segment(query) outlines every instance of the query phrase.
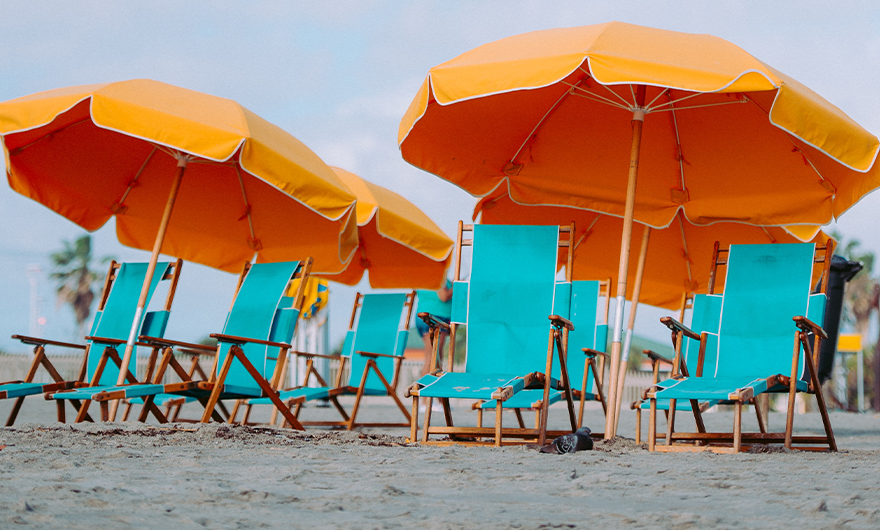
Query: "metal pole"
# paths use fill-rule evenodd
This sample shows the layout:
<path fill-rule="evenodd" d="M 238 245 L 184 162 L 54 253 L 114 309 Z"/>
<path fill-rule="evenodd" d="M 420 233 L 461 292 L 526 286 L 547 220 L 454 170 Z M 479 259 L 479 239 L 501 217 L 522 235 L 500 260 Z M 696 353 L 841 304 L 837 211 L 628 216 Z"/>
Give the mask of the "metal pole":
<path fill-rule="evenodd" d="M 620 412 L 622 407 L 623 392 L 628 364 L 628 359 L 631 347 L 633 331 L 639 302 L 642 282 L 646 261 L 651 228 L 645 225 L 644 231 L 630 309 L 628 325 L 623 344 L 621 358 L 616 398 L 616 405 L 614 409 L 615 421 L 615 434 L 618 428 Z"/>
<path fill-rule="evenodd" d="M 172 184 L 157 234 L 136 310 L 122 360 L 122 363 L 116 385 L 121 385 L 125 383 L 125 378 L 128 367 L 137 339 L 144 312 L 146 303 L 153 277 L 181 181 L 189 159 L 188 155 L 178 155 L 177 160 L 178 170 Z M 114 399 L 111 404 L 109 415 L 109 420 L 114 422 L 119 401 Z"/>
<path fill-rule="evenodd" d="M 611 362 L 609 377 L 610 386 L 608 394 L 610 403 L 607 409 L 612 413 L 606 414 L 605 439 L 609 439 L 615 435 L 615 416 L 614 411 L 617 406 L 617 391 L 618 375 L 621 353 L 621 344 L 628 269 L 631 241 L 636 187 L 642 130 L 645 113 L 644 106 L 646 87 L 640 84 L 637 88 L 636 103 L 632 120 L 632 139 L 631 152 L 621 244 L 615 312 L 613 323 Z"/>

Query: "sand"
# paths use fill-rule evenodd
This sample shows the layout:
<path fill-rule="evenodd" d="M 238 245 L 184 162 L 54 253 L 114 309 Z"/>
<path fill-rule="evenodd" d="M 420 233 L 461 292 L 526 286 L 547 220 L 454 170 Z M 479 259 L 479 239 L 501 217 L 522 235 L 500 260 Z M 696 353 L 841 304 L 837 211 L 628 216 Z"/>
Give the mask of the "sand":
<path fill-rule="evenodd" d="M 126 423 L 67 426 L 51 423 L 51 405 L 37 401 L 25 408 L 22 425 L 0 430 L 0 493 L 0 528 L 598 528 L 738 528 L 742 527 L 847 528 L 880 528 L 880 417 L 835 413 L 831 417 L 842 451 L 836 454 L 772 453 L 728 455 L 696 454 L 652 454 L 625 437 L 597 445 L 594 451 L 565 455 L 540 454 L 533 448 L 424 447 L 407 443 L 405 430 L 350 432 L 276 430 L 268 428 L 181 424 L 165 425 Z M 393 418 L 394 409 L 379 400 L 366 407 L 368 416 Z M 805 414 L 795 421 L 802 431 L 814 431 L 821 425 L 817 414 Z M 709 429 L 729 427 L 730 414 L 707 414 Z M 622 418 L 621 434 L 632 437 L 632 412 Z M 587 425 L 601 426 L 601 411 L 588 410 Z M 304 412 L 314 417 L 330 417 L 332 410 L 311 407 Z M 464 422 L 471 415 L 461 406 L 455 413 Z M 771 426 L 782 425 L 783 415 L 772 414 Z M 552 422 L 564 420 L 563 409 L 555 409 Z"/>

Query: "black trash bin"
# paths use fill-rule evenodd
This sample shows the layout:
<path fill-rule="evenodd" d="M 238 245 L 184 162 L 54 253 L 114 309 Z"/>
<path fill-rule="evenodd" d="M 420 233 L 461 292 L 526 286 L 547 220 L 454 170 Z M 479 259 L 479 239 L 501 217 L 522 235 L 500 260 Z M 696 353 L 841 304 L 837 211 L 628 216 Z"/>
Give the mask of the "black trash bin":
<path fill-rule="evenodd" d="M 851 261 L 838 255 L 833 255 L 831 263 L 827 293 L 827 303 L 823 327 L 829 338 L 822 343 L 819 359 L 818 373 L 819 379 L 823 383 L 829 379 L 832 373 L 843 306 L 845 285 L 863 268 L 863 263 L 856 261 Z"/>

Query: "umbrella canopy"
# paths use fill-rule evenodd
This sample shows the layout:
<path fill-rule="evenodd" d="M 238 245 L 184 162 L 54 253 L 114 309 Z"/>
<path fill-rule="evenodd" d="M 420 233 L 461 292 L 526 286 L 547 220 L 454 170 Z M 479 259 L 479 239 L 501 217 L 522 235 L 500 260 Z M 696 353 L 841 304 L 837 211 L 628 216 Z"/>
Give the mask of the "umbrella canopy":
<path fill-rule="evenodd" d="M 348 285 L 356 285 L 368 270 L 370 285 L 375 288 L 410 288 L 439 289 L 444 283 L 454 243 L 424 212 L 400 195 L 363 179 L 354 174 L 339 168 L 332 167 L 338 177 L 357 197 L 358 252 L 342 273 L 324 275 L 328 279 Z"/>
<path fill-rule="evenodd" d="M 7 161 L 7 175 L 11 187 L 93 232 L 115 215 L 117 235 L 122 244 L 148 250 L 153 247 L 180 157 L 190 157 L 162 247 L 163 253 L 235 273 L 256 254 L 259 261 L 279 261 L 313 256 L 316 271 L 337 272 L 344 269 L 357 244 L 353 196 L 323 161 L 294 137 L 232 101 L 150 80 L 131 81 L 57 89 L 0 103 L 0 128 Z"/>
<path fill-rule="evenodd" d="M 823 244 L 828 238 L 818 227 L 800 226 L 790 227 L 762 227 L 730 222 L 717 223 L 710 226 L 700 226 L 689 223 L 680 213 L 666 229 L 651 230 L 650 239 L 638 302 L 674 310 L 679 309 L 684 292 L 706 293 L 714 244 L 717 240 L 724 249 L 731 244 L 796 243 L 811 241 Z M 576 226 L 573 280 L 595 280 L 610 277 L 617 282 L 619 252 L 623 220 L 618 217 L 568 207 L 526 206 L 515 203 L 507 194 L 496 191 L 479 201 L 474 210 L 474 218 L 485 224 L 535 224 L 566 225 L 574 221 Z M 632 300 L 636 281 L 638 254 L 634 251 L 630 258 L 626 299 Z M 635 223 L 632 238 L 637 241 L 643 238 L 645 224 Z M 724 279 L 722 274 L 715 282 L 716 293 L 723 291 Z M 817 280 L 822 271 L 822 264 L 818 264 L 814 271 Z"/>
<path fill-rule="evenodd" d="M 477 48 L 431 70 L 400 124 L 398 141 L 405 160 L 455 183 L 476 196 L 485 196 L 503 185 L 516 203 L 571 206 L 623 217 L 615 314 L 612 325 L 610 408 L 614 411 L 633 220 L 658 228 L 668 226 L 680 211 L 693 224 L 733 221 L 769 226 L 828 223 L 880 184 L 880 170 L 875 165 L 880 141 L 811 90 L 726 41 L 709 35 L 693 35 L 614 22 L 599 25 L 541 31 L 506 38 Z M 614 435 L 614 413 L 606 416 L 606 439 Z"/>
<path fill-rule="evenodd" d="M 826 224 L 880 184 L 880 170 L 874 164 L 880 141 L 806 86 L 756 59 L 738 47 L 715 36 L 687 34 L 614 22 L 606 24 L 532 32 L 489 43 L 432 68 L 401 122 L 398 139 L 405 160 L 456 184 L 478 197 L 504 186 L 517 203 L 566 205 L 624 216 L 633 111 L 639 105 L 644 113 L 644 130 L 639 153 L 639 177 L 634 209 L 634 218 L 655 228 L 669 225 L 680 209 L 693 224 L 706 224 L 722 220 L 749 222 L 757 225 Z M 643 104 L 638 104 L 636 86 L 646 87 Z"/>
<path fill-rule="evenodd" d="M 149 80 L 133 81 L 63 88 L 0 103 L 0 127 L 10 184 L 14 190 L 40 202 L 88 230 L 96 230 L 115 214 L 119 240 L 126 245 L 153 250 L 121 364 L 128 366 L 150 285 L 160 252 L 233 272 L 256 254 L 259 261 L 280 261 L 312 257 L 317 271 L 336 272 L 344 269 L 357 244 L 353 196 L 324 162 L 295 138 L 232 101 Z M 117 385 L 125 382 L 125 371 L 121 369 Z M 110 416 L 114 420 L 118 402 L 114 401 Z"/>

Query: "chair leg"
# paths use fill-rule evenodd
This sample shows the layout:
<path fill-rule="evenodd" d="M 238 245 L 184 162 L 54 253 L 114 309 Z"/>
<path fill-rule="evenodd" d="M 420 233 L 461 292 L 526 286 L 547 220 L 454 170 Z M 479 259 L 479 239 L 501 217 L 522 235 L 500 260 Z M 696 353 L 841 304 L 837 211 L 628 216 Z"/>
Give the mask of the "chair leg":
<path fill-rule="evenodd" d="M 238 399 L 240 400 L 236 400 L 231 413 L 227 419 L 227 420 L 229 424 L 233 424 L 234 423 L 241 405 L 242 400 Z"/>
<path fill-rule="evenodd" d="M 245 406 L 243 418 L 241 422 L 241 425 L 248 425 L 249 419 L 250 414 L 253 406 L 249 404 L 246 404 Z M 277 409 L 273 409 L 276 410 L 277 412 Z"/>
<path fill-rule="evenodd" d="M 637 445 L 641 443 L 640 439 L 641 435 L 641 407 L 635 409 L 636 414 L 635 433 L 635 441 Z"/>
<path fill-rule="evenodd" d="M 650 399 L 649 420 L 648 447 L 649 451 L 653 452 L 655 448 L 656 438 L 656 398 Z"/>
<path fill-rule="evenodd" d="M 421 438 L 422 443 L 428 443 L 430 422 L 432 415 L 432 398 L 427 398 L 427 403 L 425 411 L 424 423 L 423 425 L 422 440 Z"/>
<path fill-rule="evenodd" d="M 767 427 L 759 403 L 759 398 L 767 394 L 762 394 L 752 399 L 752 405 L 754 406 L 757 420 L 759 427 L 760 433 L 767 433 Z"/>
<path fill-rule="evenodd" d="M 495 434 L 495 447 L 501 447 L 502 441 L 502 413 L 503 409 L 502 406 L 502 402 L 499 398 L 496 402 Z M 539 443 L 543 443 L 543 439 L 542 441 Z"/>
<path fill-rule="evenodd" d="M 57 418 L 58 422 L 65 423 L 65 409 L 64 400 L 56 400 Z"/>
<path fill-rule="evenodd" d="M 478 407 L 477 412 L 477 427 L 482 429 L 483 425 L 483 409 Z"/>
<path fill-rule="evenodd" d="M 109 419 L 109 402 L 105 401 L 101 401 L 100 404 L 101 416 L 102 422 L 107 422 Z"/>
<path fill-rule="evenodd" d="M 733 450 L 737 453 L 741 451 L 742 423 L 741 421 L 742 417 L 742 401 L 736 401 L 735 406 L 735 410 L 733 431 Z"/>
<path fill-rule="evenodd" d="M 666 445 L 672 445 L 672 434 L 674 430 L 674 426 L 677 403 L 677 399 L 670 399 L 669 409 L 667 419 Z"/>
<path fill-rule="evenodd" d="M 514 409 L 515 415 L 516 415 L 519 426 L 519 427 L 524 429 L 525 427 L 522 415 L 520 409 Z"/>
<path fill-rule="evenodd" d="M 5 426 L 9 427 L 13 425 L 22 405 L 25 398 L 24 396 L 17 398 L 14 404 L 7 421 Z"/>
<path fill-rule="evenodd" d="M 410 435 L 409 442 L 414 444 L 417 439 L 418 429 L 418 411 L 419 397 L 414 395 L 412 398 L 413 400 L 411 410 Z"/>

